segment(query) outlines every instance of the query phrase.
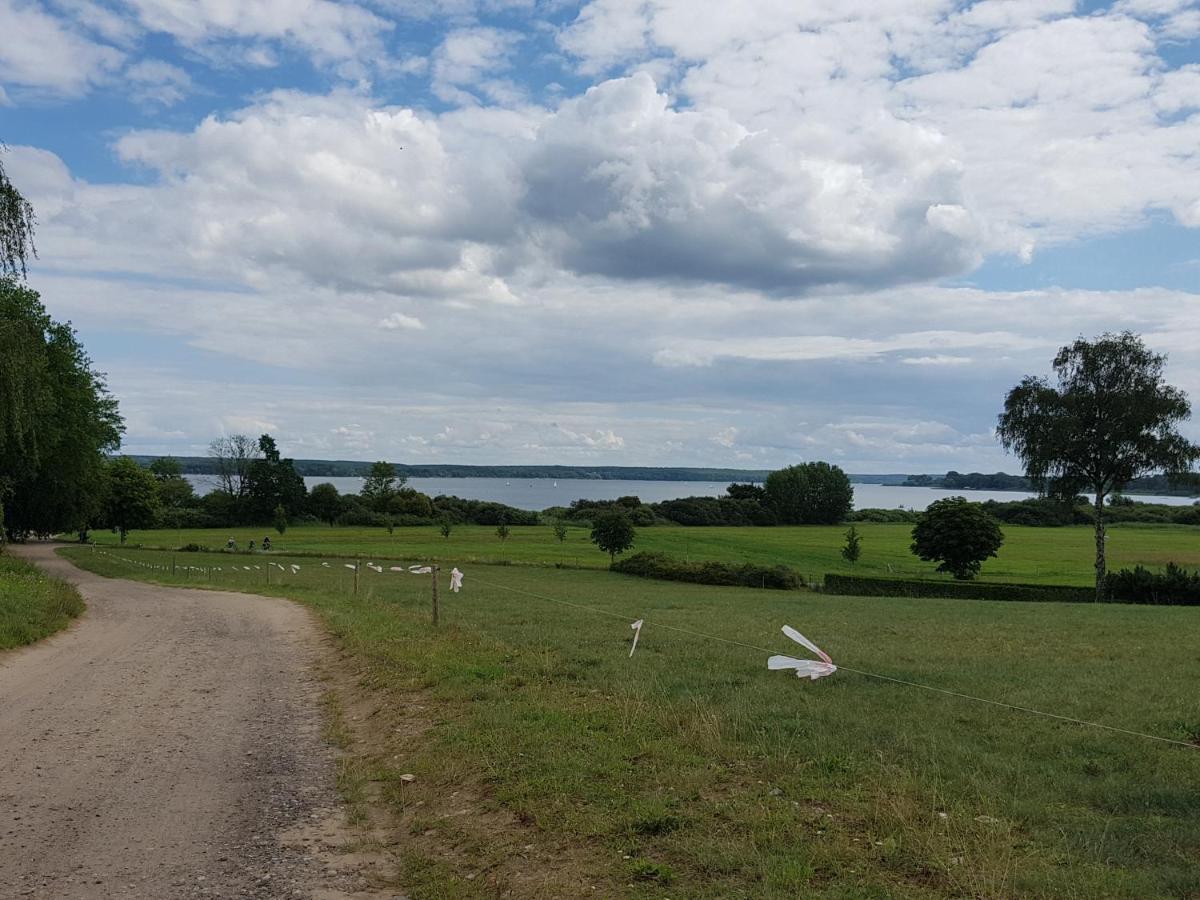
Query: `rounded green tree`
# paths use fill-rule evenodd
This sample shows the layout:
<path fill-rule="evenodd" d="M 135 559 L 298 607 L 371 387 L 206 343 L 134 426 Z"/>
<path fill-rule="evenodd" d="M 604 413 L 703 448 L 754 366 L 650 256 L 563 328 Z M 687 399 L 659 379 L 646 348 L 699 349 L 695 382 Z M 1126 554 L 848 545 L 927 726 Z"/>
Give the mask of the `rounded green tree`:
<path fill-rule="evenodd" d="M 968 580 L 977 575 L 984 560 L 996 555 L 1003 542 L 1003 535 L 998 522 L 977 504 L 971 503 L 962 497 L 951 497 L 934 502 L 920 516 L 912 532 L 912 552 L 925 561 L 940 562 L 936 570 L 949 573 L 957 580 Z"/>
<path fill-rule="evenodd" d="M 590 540 L 601 550 L 610 554 L 610 562 L 615 561 L 615 555 L 622 553 L 633 546 L 636 531 L 628 513 L 619 507 L 614 507 L 595 515 Z"/>
<path fill-rule="evenodd" d="M 765 504 L 773 509 L 783 524 L 836 524 L 844 520 L 851 511 L 853 503 L 853 489 L 848 478 L 841 468 L 824 462 L 814 462 L 790 466 L 767 475 L 764 487 Z"/>

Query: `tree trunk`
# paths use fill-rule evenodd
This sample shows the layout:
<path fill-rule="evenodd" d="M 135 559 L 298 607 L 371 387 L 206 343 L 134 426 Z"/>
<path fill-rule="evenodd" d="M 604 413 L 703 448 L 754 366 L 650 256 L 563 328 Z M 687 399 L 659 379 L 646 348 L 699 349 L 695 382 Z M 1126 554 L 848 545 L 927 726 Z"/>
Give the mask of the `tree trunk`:
<path fill-rule="evenodd" d="M 1106 536 L 1104 518 L 1104 495 L 1097 489 L 1095 503 L 1095 533 L 1096 555 L 1095 563 L 1096 581 L 1096 598 L 1097 602 L 1103 601 L 1105 594 L 1106 552 Z"/>

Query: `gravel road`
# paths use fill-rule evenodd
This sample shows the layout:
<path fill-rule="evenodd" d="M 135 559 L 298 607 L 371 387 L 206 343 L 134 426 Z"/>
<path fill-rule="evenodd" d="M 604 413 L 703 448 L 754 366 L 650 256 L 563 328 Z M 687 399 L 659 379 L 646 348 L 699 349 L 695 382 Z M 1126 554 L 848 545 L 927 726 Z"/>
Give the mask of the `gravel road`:
<path fill-rule="evenodd" d="M 357 898 L 395 896 L 366 888 L 362 858 L 343 852 L 347 836 L 333 783 L 333 753 L 321 737 L 320 684 L 314 672 L 323 652 L 318 631 L 303 608 L 283 600 L 233 593 L 178 589 L 104 578 L 79 570 L 54 554 L 52 546 L 35 544 L 13 549 L 48 572 L 78 585 L 89 609 L 70 629 L 37 645 L 0 656 L 0 898 L 123 898 L 268 897 Z"/>

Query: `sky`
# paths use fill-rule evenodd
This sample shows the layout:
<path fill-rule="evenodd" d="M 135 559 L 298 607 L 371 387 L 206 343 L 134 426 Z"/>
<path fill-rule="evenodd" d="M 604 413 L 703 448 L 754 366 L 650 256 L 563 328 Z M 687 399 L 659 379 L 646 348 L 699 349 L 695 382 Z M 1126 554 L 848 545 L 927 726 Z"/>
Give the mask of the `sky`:
<path fill-rule="evenodd" d="M 122 406 L 126 452 L 201 456 L 216 435 L 270 432 L 292 457 L 459 463 L 771 467 L 824 458 L 854 472 L 1019 471 L 993 437 L 1005 393 L 1025 374 L 1047 374 L 1057 348 L 1078 338 L 1131 328 L 1169 357 L 1167 378 L 1200 401 L 1200 8 L 1195 0 L 742 0 L 732 3 L 697 0 L 0 0 L 0 130 L 6 171 L 38 212 L 37 259 L 28 277 L 54 317 L 71 320 Z"/>

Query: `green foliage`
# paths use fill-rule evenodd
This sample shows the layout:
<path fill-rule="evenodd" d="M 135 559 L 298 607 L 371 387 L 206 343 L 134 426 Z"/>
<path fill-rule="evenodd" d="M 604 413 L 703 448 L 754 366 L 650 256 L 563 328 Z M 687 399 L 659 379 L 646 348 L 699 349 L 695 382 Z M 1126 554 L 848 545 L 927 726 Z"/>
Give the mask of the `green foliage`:
<path fill-rule="evenodd" d="M 366 505 L 377 512 L 384 513 L 388 511 L 391 503 L 399 488 L 405 483 L 406 479 L 397 476 L 395 468 L 390 462 L 378 461 L 373 463 L 360 491 L 360 495 Z"/>
<path fill-rule="evenodd" d="M 1095 602 L 1095 595 L 1091 588 L 1073 586 L 1017 584 L 973 581 L 942 581 L 873 577 L 829 573 L 825 575 L 823 589 L 825 593 L 845 596 L 971 599 L 1034 602 Z"/>
<path fill-rule="evenodd" d="M 495 532 L 497 536 L 502 542 L 507 540 L 510 535 L 510 528 L 505 522 L 501 522 L 496 528 Z"/>
<path fill-rule="evenodd" d="M 1200 605 L 1200 571 L 1189 571 L 1170 561 L 1163 572 L 1154 572 L 1142 566 L 1108 573 L 1106 579 L 1107 595 L 1115 602 L 1167 605 Z"/>
<path fill-rule="evenodd" d="M 767 505 L 773 509 L 783 524 L 836 524 L 845 520 L 852 510 L 853 490 L 848 478 L 841 468 L 824 462 L 813 462 L 788 467 L 771 473 L 767 476 L 764 487 Z"/>
<path fill-rule="evenodd" d="M 766 502 L 767 496 L 764 486 L 752 483 L 732 483 L 727 487 L 726 494 L 729 498 L 737 500 L 749 500 L 757 502 L 761 504 Z"/>
<path fill-rule="evenodd" d="M 443 519 L 439 526 L 439 532 L 444 539 L 448 539 L 451 535 L 453 527 L 452 523 L 447 519 Z"/>
<path fill-rule="evenodd" d="M 968 580 L 977 575 L 984 560 L 996 556 L 1003 542 L 1003 535 L 998 523 L 979 506 L 961 497 L 953 497 L 935 501 L 921 514 L 912 532 L 912 552 L 923 560 L 940 562 L 936 570 L 950 573 L 955 579 Z"/>
<path fill-rule="evenodd" d="M 171 456 L 163 456 L 152 460 L 147 467 L 150 472 L 160 481 L 182 477 L 182 467 L 178 459 Z"/>
<path fill-rule="evenodd" d="M 553 526 L 553 532 L 555 537 L 560 543 L 565 542 L 568 535 L 568 527 L 563 521 L 556 521 Z"/>
<path fill-rule="evenodd" d="M 862 540 L 856 528 L 852 525 L 847 531 L 845 537 L 845 544 L 841 550 L 841 555 L 844 560 L 853 565 L 861 558 L 861 548 Z"/>
<path fill-rule="evenodd" d="M 342 511 L 343 506 L 340 494 L 335 486 L 330 483 L 322 483 L 314 486 L 309 493 L 307 506 L 309 513 L 319 520 L 332 526 Z"/>
<path fill-rule="evenodd" d="M 302 514 L 308 495 L 303 479 L 295 470 L 292 459 L 282 459 L 275 441 L 270 435 L 264 434 L 259 438 L 258 447 L 261 457 L 251 461 L 247 469 L 244 487 L 244 520 L 256 523 L 274 522 L 276 508 L 282 506 L 287 514 Z"/>
<path fill-rule="evenodd" d="M 154 476 L 128 457 L 118 457 L 110 462 L 108 469 L 109 488 L 102 518 L 104 524 L 116 529 L 120 536 L 120 542 L 124 543 L 129 532 L 134 529 L 152 527 L 159 509 L 157 486 Z"/>
<path fill-rule="evenodd" d="M 602 512 L 595 516 L 590 538 L 597 547 L 610 555 L 610 563 L 615 561 L 615 556 L 631 548 L 637 532 L 629 515 L 624 509 L 614 508 Z"/>
<path fill-rule="evenodd" d="M 457 523 L 494 526 L 503 523 L 511 525 L 535 525 L 539 523 L 540 518 L 538 513 L 488 501 L 472 500 L 442 495 L 433 499 L 432 504 L 436 514 Z"/>
<path fill-rule="evenodd" d="M 640 552 L 612 565 L 612 570 L 619 573 L 643 577 L 700 584 L 793 590 L 802 586 L 801 578 L 795 571 L 786 566 L 761 566 L 748 563 L 740 564 L 730 564 L 717 562 L 689 562 L 658 553 Z"/>
<path fill-rule="evenodd" d="M 7 485 L 3 524 L 9 537 L 23 538 L 29 534 L 84 529 L 95 520 L 103 504 L 105 452 L 117 448 L 123 426 L 116 405 L 69 325 L 54 322 L 47 314 L 37 293 L 9 278 L 0 278 L 0 485 Z"/>
<path fill-rule="evenodd" d="M 281 504 L 276 506 L 274 511 L 273 524 L 275 529 L 281 536 L 286 533 L 288 526 L 288 521 L 287 512 L 283 505 Z"/>
<path fill-rule="evenodd" d="M 744 526 L 757 525 L 766 526 L 779 524 L 779 519 L 774 510 L 764 505 L 760 499 L 754 498 L 715 497 L 697 496 L 664 501 L 649 507 L 656 516 L 674 523 L 689 526 Z"/>

